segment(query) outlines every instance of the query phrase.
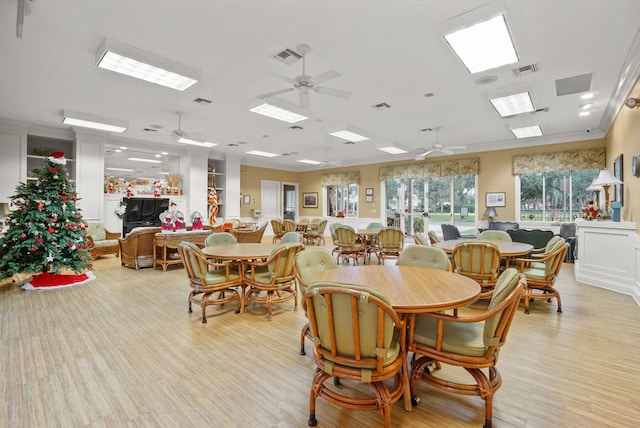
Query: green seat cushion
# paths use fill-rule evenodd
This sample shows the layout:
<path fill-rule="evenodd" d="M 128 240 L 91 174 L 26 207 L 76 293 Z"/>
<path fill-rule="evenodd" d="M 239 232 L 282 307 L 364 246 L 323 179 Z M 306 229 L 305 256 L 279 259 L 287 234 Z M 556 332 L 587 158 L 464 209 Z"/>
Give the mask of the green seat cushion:
<path fill-rule="evenodd" d="M 88 228 L 87 233 L 91 235 L 94 242 L 97 241 L 101 241 L 106 239 L 106 232 L 104 226 L 101 224 L 95 223 L 91 223 Z"/>
<path fill-rule="evenodd" d="M 223 283 L 228 281 L 227 280 L 224 268 L 219 270 L 208 271 L 204 280 L 206 285 L 214 285 Z M 230 271 L 229 281 L 236 281 L 241 277 L 237 271 Z"/>
<path fill-rule="evenodd" d="M 445 321 L 443 327 L 443 337 L 442 350 L 445 351 L 468 356 L 484 356 L 486 349 L 483 340 L 483 333 L 484 323 L 467 323 L 447 322 Z M 416 321 L 414 337 L 415 342 L 434 348 L 436 345 L 437 319 L 424 316 L 417 316 Z"/>
<path fill-rule="evenodd" d="M 544 265 L 541 267 L 532 266 L 524 269 L 523 272 L 527 277 L 527 278 L 543 280 L 545 279 L 547 275 L 546 274 Z"/>
<path fill-rule="evenodd" d="M 119 244 L 118 240 L 117 239 L 113 239 L 111 240 L 94 240 L 94 247 L 96 248 L 100 248 L 118 246 Z"/>

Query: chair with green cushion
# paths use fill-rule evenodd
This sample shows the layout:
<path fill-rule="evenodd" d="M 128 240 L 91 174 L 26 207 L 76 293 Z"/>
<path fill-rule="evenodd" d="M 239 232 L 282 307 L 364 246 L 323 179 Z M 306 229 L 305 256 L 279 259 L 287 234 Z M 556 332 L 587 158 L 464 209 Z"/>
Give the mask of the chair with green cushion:
<path fill-rule="evenodd" d="M 431 245 L 433 245 L 439 242 L 440 242 L 440 240 L 437 235 L 435 231 L 429 231 L 428 234 L 429 240 Z"/>
<path fill-rule="evenodd" d="M 192 313 L 192 303 L 200 304 L 202 313 L 202 323 L 207 323 L 206 312 L 207 306 L 216 305 L 223 305 L 229 302 L 237 301 L 238 305 L 236 312 L 240 312 L 241 304 L 241 296 L 233 287 L 241 286 L 243 281 L 239 264 L 235 262 L 219 263 L 208 260 L 195 243 L 185 241 L 178 244 L 178 250 L 190 282 L 191 290 L 189 297 L 189 313 Z M 215 298 L 211 297 L 217 293 Z"/>
<path fill-rule="evenodd" d="M 312 244 L 317 241 L 319 246 L 321 241 L 323 246 L 325 243 L 325 233 L 327 222 L 327 220 L 321 220 L 315 227 L 310 229 L 304 236 L 308 244 Z"/>
<path fill-rule="evenodd" d="M 312 278 L 317 274 L 324 271 L 337 268 L 337 265 L 331 254 L 325 248 L 307 248 L 296 255 L 295 268 L 295 273 L 298 284 L 299 291 L 302 297 L 311 283 Z M 300 340 L 300 355 L 305 355 L 304 344 L 305 337 L 311 338 L 308 322 L 302 329 Z"/>
<path fill-rule="evenodd" d="M 416 245 L 422 245 L 426 246 L 430 245 L 427 241 L 427 239 L 424 234 L 423 234 L 419 232 L 415 232 L 414 235 L 414 241 Z"/>
<path fill-rule="evenodd" d="M 452 266 L 449 257 L 445 251 L 439 248 L 421 245 L 414 245 L 403 249 L 398 258 L 397 265 L 412 266 L 436 269 L 452 272 Z"/>
<path fill-rule="evenodd" d="M 241 311 L 244 311 L 245 303 L 250 300 L 267 305 L 267 319 L 272 320 L 272 307 L 274 303 L 279 303 L 294 299 L 294 310 L 297 310 L 297 296 L 295 276 L 295 258 L 298 252 L 303 249 L 303 245 L 299 243 L 284 243 L 273 249 L 266 261 L 251 261 L 245 263 L 244 283 L 247 287 L 244 301 L 241 305 Z"/>
<path fill-rule="evenodd" d="M 426 313 L 410 317 L 408 332 L 408 352 L 413 352 L 412 367 L 410 380 L 413 403 L 417 404 L 415 393 L 416 382 L 422 380 L 431 385 L 446 391 L 464 395 L 476 395 L 485 400 L 485 428 L 491 427 L 493 396 L 502 384 L 501 376 L 496 366 L 500 348 L 504 345 L 527 280 L 512 267 L 503 272 L 498 280 L 490 303 L 486 312 L 478 315 L 466 316 L 448 315 L 444 313 Z M 472 377 L 475 383 L 459 383 L 459 377 L 447 379 L 443 373 L 428 369 L 432 363 L 463 367 Z"/>
<path fill-rule="evenodd" d="M 404 234 L 400 229 L 391 227 L 379 231 L 377 237 L 377 243 L 376 254 L 380 264 L 384 264 L 385 259 L 389 257 L 398 257 L 404 246 Z"/>
<path fill-rule="evenodd" d="M 279 219 L 273 219 L 272 218 L 271 223 L 273 234 L 273 243 L 274 243 L 281 238 L 284 234 L 284 232 L 285 234 L 283 221 Z"/>
<path fill-rule="evenodd" d="M 205 247 L 220 245 L 238 244 L 236 237 L 232 233 L 226 232 L 214 232 L 207 236 L 205 240 Z"/>
<path fill-rule="evenodd" d="M 494 242 L 512 242 L 512 238 L 506 231 L 496 230 L 485 230 L 479 234 L 477 239 L 480 240 Z"/>
<path fill-rule="evenodd" d="M 316 366 L 311 386 L 309 426 L 316 426 L 316 398 L 325 398 L 329 403 L 351 410 L 379 410 L 383 415 L 385 428 L 390 428 L 392 405 L 403 396 L 409 398 L 408 372 L 406 350 L 406 332 L 405 323 L 393 309 L 387 297 L 375 290 L 366 286 L 329 282 L 317 282 L 309 286 L 303 298 L 302 305 L 307 314 L 314 345 L 313 358 Z M 346 380 L 370 385 L 372 393 L 357 392 L 357 388 L 344 388 L 337 386 Z M 336 386 L 328 385 L 331 378 Z"/>
<path fill-rule="evenodd" d="M 557 312 L 562 313 L 562 307 L 560 294 L 554 286 L 567 252 L 569 248 L 569 244 L 561 237 L 554 237 L 547 246 L 543 254 L 536 257 L 522 258 L 518 258 L 513 261 L 519 265 L 520 271 L 527 277 L 527 288 L 524 295 L 525 313 L 529 313 L 529 302 L 533 299 L 546 299 L 549 303 L 552 298 L 556 298 L 558 307 Z"/>
<path fill-rule="evenodd" d="M 368 230 L 374 230 L 378 231 L 384 229 L 385 227 L 382 223 L 378 222 L 372 222 L 374 223 L 370 223 L 366 228 Z"/>
<path fill-rule="evenodd" d="M 282 237 L 280 241 L 281 244 L 288 243 L 302 243 L 302 235 L 300 232 L 294 231 L 290 231 L 285 233 Z"/>
<path fill-rule="evenodd" d="M 296 224 L 293 220 L 289 219 L 284 219 L 283 221 L 283 225 L 284 233 L 296 231 Z"/>
<path fill-rule="evenodd" d="M 452 253 L 452 257 L 454 268 L 454 272 L 473 279 L 481 285 L 482 289 L 480 298 L 486 298 L 491 297 L 495 284 L 500 274 L 500 265 L 501 255 L 497 246 L 491 242 L 474 240 L 472 241 L 463 241 L 457 244 Z"/>
<path fill-rule="evenodd" d="M 359 257 L 362 257 L 364 265 L 366 264 L 367 258 L 367 248 L 365 244 L 357 242 L 356 237 L 357 237 L 354 229 L 349 226 L 342 225 L 335 230 L 336 235 L 338 239 L 337 251 L 338 253 L 337 260 L 338 264 L 341 257 L 346 260 L 353 259 L 353 264 L 355 265 Z"/>
<path fill-rule="evenodd" d="M 121 236 L 120 233 L 112 232 L 105 228 L 103 224 L 99 223 L 90 223 L 87 232 L 87 237 L 89 241 L 93 246 L 91 252 L 96 259 L 99 256 L 112 254 L 119 258 L 120 252 L 120 246 L 118 238 Z"/>
<path fill-rule="evenodd" d="M 332 254 L 338 251 L 338 240 L 336 232 L 335 232 L 337 228 L 344 226 L 343 224 L 339 223 L 332 223 L 329 227 L 330 232 L 332 239 L 332 240 L 334 247 L 332 251 Z"/>

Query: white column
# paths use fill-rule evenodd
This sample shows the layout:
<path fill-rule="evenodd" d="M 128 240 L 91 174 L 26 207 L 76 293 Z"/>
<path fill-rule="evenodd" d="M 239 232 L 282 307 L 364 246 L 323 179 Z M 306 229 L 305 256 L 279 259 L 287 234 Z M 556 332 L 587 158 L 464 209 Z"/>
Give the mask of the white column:
<path fill-rule="evenodd" d="M 75 177 L 76 183 L 76 190 L 80 199 L 77 203 L 78 208 L 82 209 L 81 213 L 85 221 L 94 222 L 104 222 L 104 150 L 105 136 L 94 132 L 76 129 L 75 165 L 76 171 Z"/>

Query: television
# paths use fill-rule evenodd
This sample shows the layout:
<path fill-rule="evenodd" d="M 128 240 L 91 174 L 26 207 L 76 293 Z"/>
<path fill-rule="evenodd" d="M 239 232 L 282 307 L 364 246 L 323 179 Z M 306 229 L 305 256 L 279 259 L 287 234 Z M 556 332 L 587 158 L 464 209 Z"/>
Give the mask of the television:
<path fill-rule="evenodd" d="M 161 227 L 160 215 L 165 211 L 169 209 L 170 201 L 168 198 L 122 198 L 126 205 L 126 207 L 123 219 L 123 236 L 125 236 L 133 229 L 137 227 Z"/>

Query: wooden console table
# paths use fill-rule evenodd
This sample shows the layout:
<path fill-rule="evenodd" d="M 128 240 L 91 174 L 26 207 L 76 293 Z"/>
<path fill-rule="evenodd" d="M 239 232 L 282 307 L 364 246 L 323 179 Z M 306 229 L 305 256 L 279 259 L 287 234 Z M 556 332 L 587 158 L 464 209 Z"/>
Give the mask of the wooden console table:
<path fill-rule="evenodd" d="M 182 264 L 182 260 L 170 258 L 172 254 L 177 254 L 177 247 L 179 243 L 185 241 L 192 242 L 203 248 L 204 246 L 206 237 L 213 232 L 210 230 L 205 230 L 201 231 L 169 232 L 164 233 L 160 232 L 155 234 L 154 239 L 154 260 L 153 267 L 160 265 L 165 272 L 168 266 L 174 264 Z"/>

